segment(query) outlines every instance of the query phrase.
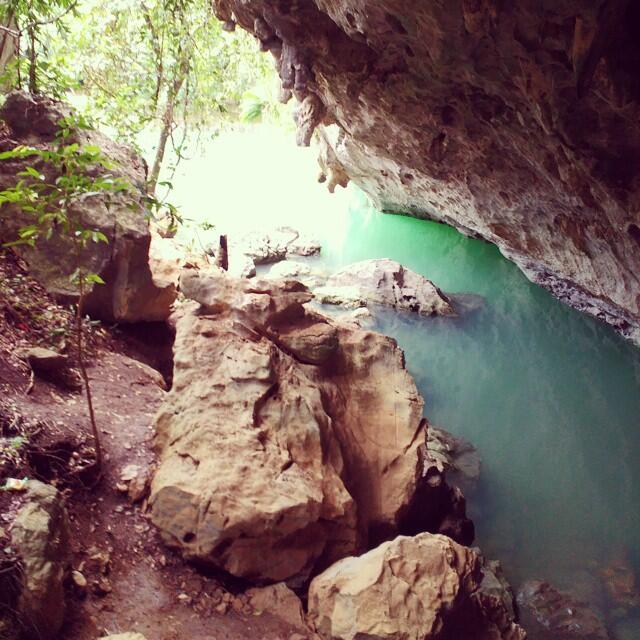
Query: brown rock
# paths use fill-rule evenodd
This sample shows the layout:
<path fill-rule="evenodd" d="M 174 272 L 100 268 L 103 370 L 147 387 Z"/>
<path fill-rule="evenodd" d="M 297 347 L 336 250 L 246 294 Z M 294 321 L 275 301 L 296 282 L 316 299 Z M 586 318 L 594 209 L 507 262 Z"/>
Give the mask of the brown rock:
<path fill-rule="evenodd" d="M 154 282 L 148 260 L 151 237 L 144 204 L 146 173 L 144 161 L 129 148 L 115 143 L 96 131 L 82 130 L 74 133 L 70 142 L 98 146 L 116 167 L 108 172 L 126 181 L 130 188 L 127 193 L 102 195 L 86 195 L 74 204 L 84 227 L 102 232 L 108 239 L 108 243 L 91 243 L 80 258 L 85 269 L 102 277 L 106 284 L 93 286 L 85 298 L 83 310 L 91 316 L 105 320 L 131 322 L 166 320 L 176 296 L 175 286 L 168 284 L 159 286 Z M 8 95 L 0 114 L 8 126 L 12 142 L 45 149 L 50 144 L 60 118 L 71 113 L 71 107 L 44 96 L 35 96 L 15 91 Z M 25 245 L 16 248 L 29 264 L 30 272 L 54 295 L 64 302 L 78 300 L 78 291 L 69 278 L 76 268 L 71 241 L 63 235 L 54 232 L 50 239 L 40 239 L 34 249 Z M 17 172 L 27 166 L 13 161 L 0 165 L 0 190 L 15 185 Z M 13 240 L 18 227 L 33 223 L 29 215 L 15 210 L 11 224 L 3 227 L 1 240 Z M 41 169 L 52 181 L 57 177 L 51 168 L 41 165 Z"/>
<path fill-rule="evenodd" d="M 17 514 L 11 529 L 11 544 L 21 561 L 19 596 L 17 605 L 18 617 L 22 626 L 31 636 L 46 639 L 56 637 L 62 625 L 65 612 L 65 599 L 63 583 L 69 556 L 69 528 L 67 516 L 61 496 L 55 488 L 35 480 L 30 480 L 28 484 L 27 501 Z"/>
<path fill-rule="evenodd" d="M 249 604 L 256 614 L 268 613 L 283 620 L 290 625 L 307 631 L 307 627 L 304 620 L 304 614 L 301 601 L 292 590 L 287 587 L 285 583 L 278 583 L 267 587 L 251 589 L 246 592 Z"/>
<path fill-rule="evenodd" d="M 309 619 L 323 640 L 355 640 L 366 637 L 375 640 L 434 640 L 446 637 L 464 637 L 451 632 L 462 625 L 465 638 L 519 640 L 525 637 L 523 631 L 514 623 L 512 610 L 505 610 L 496 602 L 500 615 L 509 621 L 502 629 L 493 622 L 496 611 L 484 612 L 476 607 L 474 596 L 482 580 L 481 559 L 473 550 L 458 545 L 447 537 L 424 533 L 412 538 L 399 537 L 378 547 L 359 557 L 345 558 L 314 578 L 309 589 Z"/>
<path fill-rule="evenodd" d="M 180 283 L 184 293 L 202 303 L 185 305 L 177 322 L 174 383 L 156 420 L 159 466 L 152 483 L 150 500 L 152 518 L 167 543 L 182 550 L 186 557 L 212 564 L 243 578 L 274 581 L 306 577 L 310 572 L 359 549 L 361 543 L 397 533 L 423 480 L 420 447 L 424 440 L 423 402 L 404 366 L 403 354 L 391 338 L 334 323 L 304 309 L 303 303 L 311 298 L 305 287 L 293 282 L 235 280 L 222 274 L 216 277 L 186 272 Z M 325 350 L 331 353 L 331 366 L 305 364 L 316 357 Z M 310 336 L 324 336 L 320 342 L 305 343 Z M 288 339 L 290 348 L 278 347 Z"/>

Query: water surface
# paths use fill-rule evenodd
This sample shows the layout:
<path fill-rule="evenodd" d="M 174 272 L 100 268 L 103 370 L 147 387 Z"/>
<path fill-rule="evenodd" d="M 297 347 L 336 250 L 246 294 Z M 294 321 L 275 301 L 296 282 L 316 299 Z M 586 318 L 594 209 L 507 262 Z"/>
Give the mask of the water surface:
<path fill-rule="evenodd" d="M 424 319 L 388 311 L 378 317 L 378 330 L 395 337 L 406 352 L 407 364 L 425 398 L 427 418 L 433 423 L 468 439 L 479 449 L 483 462 L 481 482 L 468 504 L 477 528 L 477 541 L 488 557 L 500 558 L 513 585 L 533 577 L 548 579 L 561 587 L 598 590 L 599 573 L 615 558 L 626 557 L 638 569 L 640 558 L 640 351 L 600 322 L 568 308 L 528 280 L 490 244 L 468 238 L 443 225 L 375 212 L 354 188 L 331 196 L 313 181 L 314 160 L 310 152 L 297 150 L 289 139 L 270 129 L 228 135 L 208 145 L 204 155 L 190 161 L 176 178 L 176 198 L 191 215 L 217 222 L 217 232 L 290 224 L 313 233 L 323 242 L 323 255 L 317 262 L 333 269 L 368 258 L 391 258 L 426 276 L 447 292 L 468 292 L 483 295 L 486 304 L 478 311 L 457 319 Z M 640 638 L 640 626 L 629 615 L 614 611 L 615 603 L 604 603 L 618 638 Z"/>

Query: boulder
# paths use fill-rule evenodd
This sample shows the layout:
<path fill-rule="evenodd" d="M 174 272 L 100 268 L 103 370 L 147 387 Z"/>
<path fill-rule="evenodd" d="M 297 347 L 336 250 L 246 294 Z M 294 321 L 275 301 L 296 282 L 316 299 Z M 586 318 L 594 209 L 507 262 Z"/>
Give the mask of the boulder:
<path fill-rule="evenodd" d="M 98 146 L 114 165 L 109 173 L 126 181 L 129 187 L 126 193 L 86 194 L 75 201 L 73 208 L 85 228 L 102 232 L 109 241 L 92 243 L 81 253 L 80 262 L 88 272 L 98 274 L 105 281 L 104 285 L 91 285 L 84 301 L 84 310 L 93 317 L 109 321 L 128 322 L 166 320 L 176 296 L 175 286 L 167 283 L 155 283 L 149 264 L 149 250 L 151 239 L 144 201 L 146 190 L 146 164 L 129 147 L 115 143 L 95 130 L 77 130 L 70 139 L 70 143 Z M 20 144 L 45 149 L 52 147 L 58 121 L 72 112 L 69 106 L 44 96 L 34 96 L 15 91 L 8 95 L 0 113 L 8 128 L 0 137 L 0 149 L 7 150 Z M 41 238 L 35 247 L 21 245 L 15 248 L 26 260 L 33 275 L 52 294 L 63 302 L 77 301 L 77 288 L 70 280 L 77 266 L 71 240 L 56 231 L 49 239 Z M 56 179 L 55 170 L 40 160 L 27 159 L 0 162 L 0 190 L 16 185 L 17 172 L 32 164 L 52 182 Z M 19 227 L 33 223 L 31 215 L 3 205 L 6 210 L 0 240 L 12 241 Z"/>
<path fill-rule="evenodd" d="M 284 583 L 280 582 L 266 587 L 249 589 L 245 594 L 249 604 L 253 609 L 255 614 L 269 613 L 271 615 L 281 619 L 291 626 L 306 632 L 308 629 L 304 618 L 304 614 L 301 601 L 291 589 Z"/>
<path fill-rule="evenodd" d="M 231 253 L 243 254 L 252 258 L 256 265 L 273 263 L 283 260 L 291 256 L 312 256 L 320 253 L 321 247 L 318 242 L 290 227 L 280 227 L 268 232 L 252 232 L 232 243 Z"/>
<path fill-rule="evenodd" d="M 484 609 L 478 607 L 477 594 L 483 579 L 481 557 L 473 550 L 457 544 L 445 536 L 424 533 L 413 537 L 400 536 L 361 556 L 345 558 L 314 578 L 309 588 L 308 617 L 323 640 L 433 640 L 447 638 L 521 640 L 526 636 L 514 621 L 512 603 L 494 602 L 495 607 Z M 462 628 L 464 635 L 456 634 Z"/>
<path fill-rule="evenodd" d="M 378 259 L 359 262 L 345 267 L 328 278 L 326 285 L 314 290 L 320 301 L 329 304 L 341 304 L 353 307 L 365 306 L 375 304 L 413 312 L 426 316 L 435 315 L 449 316 L 456 315 L 450 301 L 431 281 L 390 259 Z"/>
<path fill-rule="evenodd" d="M 533 638 L 539 640 L 609 640 L 609 635 L 602 618 L 587 604 L 578 600 L 570 594 L 558 590 L 547 582 L 536 580 L 531 580 L 524 583 L 518 591 L 517 598 L 521 622 Z"/>
<path fill-rule="evenodd" d="M 420 447 L 424 444 L 426 422 L 422 419 L 423 401 L 404 366 L 404 356 L 393 339 L 334 322 L 304 307 L 312 296 L 304 286 L 293 281 L 237 280 L 221 272 L 217 274 L 186 270 L 180 288 L 189 299 L 176 319 L 174 384 L 156 418 L 159 465 L 152 482 L 150 501 L 152 518 L 166 542 L 190 558 L 258 582 L 299 581 L 337 559 L 360 550 L 367 542 L 397 532 L 424 479 Z"/>
<path fill-rule="evenodd" d="M 17 606 L 17 617 L 23 627 L 34 637 L 45 639 L 56 637 L 62 625 L 65 611 L 65 597 L 63 583 L 69 560 L 69 525 L 61 494 L 53 487 L 35 480 L 29 480 L 25 503 L 16 516 L 11 529 L 11 544 L 20 560 L 22 568 Z"/>

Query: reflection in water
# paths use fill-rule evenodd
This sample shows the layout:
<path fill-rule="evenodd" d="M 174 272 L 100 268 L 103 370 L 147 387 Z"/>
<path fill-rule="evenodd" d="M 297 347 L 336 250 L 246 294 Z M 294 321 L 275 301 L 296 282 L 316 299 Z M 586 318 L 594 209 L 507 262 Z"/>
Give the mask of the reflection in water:
<path fill-rule="evenodd" d="M 395 337 L 405 350 L 409 367 L 426 401 L 426 414 L 432 423 L 467 438 L 479 448 L 483 461 L 481 481 L 475 495 L 468 496 L 471 515 L 477 524 L 478 542 L 488 557 L 500 558 L 513 585 L 537 576 L 585 595 L 598 589 L 619 638 L 640 637 L 639 621 L 628 617 L 615 621 L 615 567 L 620 559 L 638 569 L 640 561 L 640 351 L 598 321 L 570 309 L 530 282 L 492 246 L 463 236 L 443 225 L 397 216 L 383 216 L 372 210 L 354 189 L 331 197 L 313 182 L 313 157 L 271 131 L 256 134 L 235 134 L 213 144 L 202 161 L 190 161 L 176 181 L 176 196 L 190 214 L 213 219 L 225 231 L 290 224 L 315 234 L 323 243 L 323 255 L 317 262 L 333 269 L 363 259 L 389 257 L 430 278 L 445 291 L 483 295 L 486 304 L 456 319 L 427 319 L 387 311 L 377 315 L 379 330 Z M 203 207 L 202 184 L 212 185 Z"/>

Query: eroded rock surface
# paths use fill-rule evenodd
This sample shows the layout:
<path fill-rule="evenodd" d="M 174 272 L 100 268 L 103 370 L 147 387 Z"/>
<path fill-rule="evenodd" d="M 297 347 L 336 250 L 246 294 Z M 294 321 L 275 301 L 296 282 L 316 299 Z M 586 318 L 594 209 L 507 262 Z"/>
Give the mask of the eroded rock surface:
<path fill-rule="evenodd" d="M 214 0 L 217 10 L 257 36 L 263 50 L 273 53 L 286 95 L 306 102 L 298 140 L 307 143 L 309 126 L 335 124 L 325 137 L 331 147 L 322 154 L 330 189 L 350 177 L 372 197 L 379 208 L 445 221 L 468 233 L 494 242 L 533 279 L 573 305 L 606 320 L 628 335 L 640 339 L 640 182 L 639 83 L 636 69 L 640 59 L 640 7 L 625 0 L 561 0 L 551 3 L 502 3 L 495 0 L 453 0 L 446 2 L 323 0 L 295 3 L 272 0 Z"/>
<path fill-rule="evenodd" d="M 186 270 L 180 287 L 190 302 L 180 309 L 176 330 L 174 384 L 156 421 L 159 466 L 151 487 L 152 517 L 167 543 L 181 549 L 187 557 L 217 566 L 232 574 L 258 581 L 301 579 L 340 558 L 359 551 L 367 544 L 409 526 L 409 513 L 428 511 L 434 531 L 451 516 L 451 504 L 429 500 L 424 492 L 433 490 L 422 470 L 426 422 L 422 417 L 423 401 L 404 366 L 404 356 L 393 339 L 334 322 L 303 307 L 313 297 L 303 285 L 294 281 L 236 280 L 221 272 L 216 275 Z M 460 501 L 452 507 L 459 516 Z"/>
<path fill-rule="evenodd" d="M 61 495 L 55 488 L 35 480 L 29 480 L 26 501 L 18 513 L 11 527 L 11 543 L 21 562 L 19 593 L 17 604 L 17 619 L 29 637 L 48 639 L 56 637 L 63 623 L 65 611 L 65 598 L 63 582 L 69 559 L 69 526 Z"/>
<path fill-rule="evenodd" d="M 330 276 L 325 285 L 313 290 L 319 301 L 328 304 L 336 304 L 351 307 L 358 307 L 374 304 L 385 306 L 400 310 L 410 311 L 423 315 L 456 315 L 450 301 L 431 281 L 390 259 L 374 259 L 351 264 Z"/>
<path fill-rule="evenodd" d="M 151 238 L 143 200 L 146 189 L 146 164 L 130 148 L 115 143 L 95 130 L 77 130 L 68 142 L 96 146 L 115 164 L 111 174 L 124 180 L 130 188 L 126 193 L 86 194 L 73 204 L 85 228 L 102 232 L 109 242 L 93 242 L 83 251 L 81 262 L 88 272 L 100 275 L 106 284 L 96 286 L 85 296 L 84 309 L 88 314 L 104 320 L 130 322 L 166 320 L 177 293 L 172 283 L 154 281 L 148 260 Z M 22 145 L 45 149 L 52 145 L 61 118 L 70 116 L 71 110 L 67 105 L 42 96 L 33 96 L 15 91 L 8 95 L 0 113 L 8 128 L 0 132 L 0 152 Z M 25 245 L 17 248 L 27 261 L 34 276 L 53 294 L 63 301 L 78 299 L 78 292 L 70 277 L 77 267 L 70 239 L 55 232 L 50 239 L 40 239 L 35 249 Z M 0 162 L 0 190 L 13 186 L 18 179 L 16 175 L 28 165 L 34 166 L 52 182 L 56 177 L 54 170 L 36 159 L 28 158 L 24 160 L 7 160 Z M 34 223 L 32 217 L 4 204 L 0 213 L 0 240 L 13 241 L 18 227 Z"/>
<path fill-rule="evenodd" d="M 356 640 L 360 638 L 375 640 L 443 640 L 447 638 L 520 640 L 525 638 L 524 631 L 514 623 L 513 603 L 496 598 L 490 603 L 479 596 L 483 577 L 481 557 L 473 550 L 459 545 L 444 536 L 424 533 L 411 538 L 402 536 L 385 543 L 361 556 L 343 559 L 312 580 L 309 591 L 309 618 L 323 640 Z"/>
<path fill-rule="evenodd" d="M 315 240 L 290 227 L 280 227 L 268 232 L 252 232 L 232 242 L 232 255 L 234 253 L 247 256 L 253 260 L 256 265 L 274 263 L 292 256 L 311 256 L 319 254 L 321 250 L 320 244 Z"/>

